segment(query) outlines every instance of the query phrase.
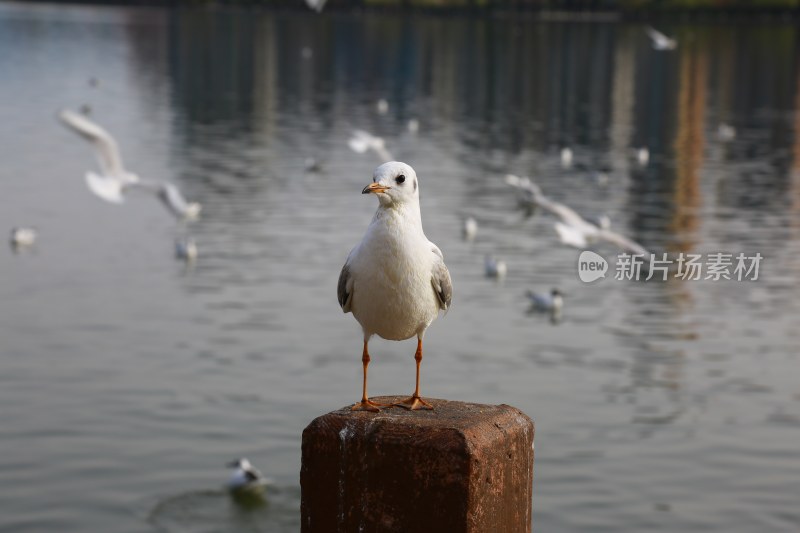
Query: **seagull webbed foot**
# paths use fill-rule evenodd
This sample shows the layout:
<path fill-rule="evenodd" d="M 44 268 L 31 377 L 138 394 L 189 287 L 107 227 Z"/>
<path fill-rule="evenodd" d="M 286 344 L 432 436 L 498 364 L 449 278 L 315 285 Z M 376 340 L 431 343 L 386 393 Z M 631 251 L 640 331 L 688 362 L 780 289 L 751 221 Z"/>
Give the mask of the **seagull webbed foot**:
<path fill-rule="evenodd" d="M 361 401 L 353 405 L 351 408 L 352 411 L 363 411 L 378 412 L 382 409 L 387 408 L 393 406 L 390 404 L 383 404 L 375 402 L 365 398 Z"/>
<path fill-rule="evenodd" d="M 409 410 L 432 410 L 434 409 L 433 405 L 424 400 L 418 395 L 413 395 L 406 399 L 399 402 L 392 403 L 391 406 L 397 406 L 402 407 Z"/>

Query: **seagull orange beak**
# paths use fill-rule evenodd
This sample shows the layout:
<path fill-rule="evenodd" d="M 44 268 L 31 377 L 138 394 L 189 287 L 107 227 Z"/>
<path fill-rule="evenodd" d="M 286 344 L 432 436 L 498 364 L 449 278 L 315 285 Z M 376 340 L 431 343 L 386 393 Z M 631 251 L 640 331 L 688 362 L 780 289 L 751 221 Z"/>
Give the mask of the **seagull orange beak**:
<path fill-rule="evenodd" d="M 385 192 L 392 187 L 379 184 L 379 183 L 374 182 L 362 189 L 362 194 L 374 193 L 376 194 Z"/>

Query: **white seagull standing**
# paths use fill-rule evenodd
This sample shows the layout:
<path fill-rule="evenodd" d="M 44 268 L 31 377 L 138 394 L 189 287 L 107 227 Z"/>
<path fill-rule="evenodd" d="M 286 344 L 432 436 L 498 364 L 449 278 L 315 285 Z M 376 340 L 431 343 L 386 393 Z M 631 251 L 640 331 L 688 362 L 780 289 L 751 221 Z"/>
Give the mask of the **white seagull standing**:
<path fill-rule="evenodd" d="M 650 26 L 648 26 L 645 30 L 652 42 L 652 47 L 656 50 L 674 50 L 677 46 L 677 40 L 668 37 Z"/>
<path fill-rule="evenodd" d="M 392 161 L 379 166 L 373 173 L 373 182 L 362 190 L 363 194 L 375 194 L 378 198 L 379 206 L 361 242 L 352 249 L 340 273 L 337 290 L 339 303 L 345 313 L 352 312 L 363 329 L 363 379 L 362 400 L 353 406 L 353 410 L 377 411 L 388 406 L 371 401 L 367 395 L 367 370 L 369 362 L 368 343 L 374 334 L 389 340 L 404 340 L 416 336 L 418 341 L 415 355 L 416 367 L 416 387 L 411 397 L 395 404 L 411 410 L 432 409 L 432 405 L 421 398 L 419 393 L 420 365 L 423 356 L 422 341 L 425 331 L 437 317 L 440 310 L 446 310 L 450 307 L 452 295 L 452 282 L 440 249 L 426 237 L 422 227 L 419 199 L 419 181 L 413 168 L 404 163 Z"/>
<path fill-rule="evenodd" d="M 63 110 L 58 115 L 59 119 L 67 126 L 94 145 L 102 176 L 88 171 L 85 177 L 87 185 L 93 193 L 104 200 L 113 203 L 120 204 L 124 202 L 123 192 L 129 187 L 140 182 L 139 176 L 129 172 L 124 168 L 118 146 L 114 138 L 104 129 L 81 114 L 68 110 Z"/>

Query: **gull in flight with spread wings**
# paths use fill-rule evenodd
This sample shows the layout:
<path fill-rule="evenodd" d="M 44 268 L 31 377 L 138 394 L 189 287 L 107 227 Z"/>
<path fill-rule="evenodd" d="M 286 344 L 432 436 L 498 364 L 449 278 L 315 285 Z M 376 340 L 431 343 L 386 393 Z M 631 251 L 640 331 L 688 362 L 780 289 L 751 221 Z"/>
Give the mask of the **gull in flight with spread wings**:
<path fill-rule="evenodd" d="M 117 204 L 123 203 L 125 198 L 124 194 L 129 188 L 138 187 L 154 192 L 169 211 L 179 220 L 196 220 L 201 210 L 201 204 L 194 202 L 187 202 L 177 187 L 170 182 L 160 182 L 142 181 L 139 176 L 125 169 L 117 142 L 106 130 L 83 115 L 70 110 L 63 110 L 57 116 L 67 126 L 94 146 L 101 173 L 87 172 L 85 179 L 90 190 L 97 196 L 106 201 Z"/>
<path fill-rule="evenodd" d="M 645 30 L 652 42 L 652 47 L 656 50 L 674 50 L 677 46 L 677 41 L 674 39 L 669 37 L 650 26 L 648 26 Z"/>
<path fill-rule="evenodd" d="M 625 236 L 610 230 L 603 224 L 599 226 L 591 223 L 586 220 L 570 207 L 546 197 L 542 192 L 540 187 L 526 178 L 521 178 L 508 174 L 505 179 L 506 183 L 519 190 L 519 197 L 535 206 L 551 213 L 560 219 L 553 225 L 562 243 L 578 248 L 584 249 L 592 244 L 601 241 L 607 242 L 621 249 L 634 255 L 642 255 L 648 258 L 651 254 L 644 247 Z"/>
<path fill-rule="evenodd" d="M 391 153 L 385 148 L 385 139 L 371 134 L 363 130 L 355 130 L 348 142 L 349 147 L 354 151 L 358 153 L 364 153 L 370 150 L 374 151 L 382 161 L 387 162 L 394 159 Z"/>

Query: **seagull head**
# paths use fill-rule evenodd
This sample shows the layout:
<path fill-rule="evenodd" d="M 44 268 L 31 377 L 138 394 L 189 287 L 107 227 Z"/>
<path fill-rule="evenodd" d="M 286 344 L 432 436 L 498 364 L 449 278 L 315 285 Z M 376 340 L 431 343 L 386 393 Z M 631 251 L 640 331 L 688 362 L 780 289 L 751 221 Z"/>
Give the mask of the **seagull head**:
<path fill-rule="evenodd" d="M 240 458 L 227 463 L 228 467 L 237 469 L 246 470 L 250 469 L 252 466 L 247 458 Z"/>
<path fill-rule="evenodd" d="M 389 207 L 419 201 L 419 192 L 418 179 L 413 168 L 405 163 L 393 161 L 382 164 L 374 171 L 373 182 L 362 190 L 362 194 L 376 194 L 382 207 Z"/>

